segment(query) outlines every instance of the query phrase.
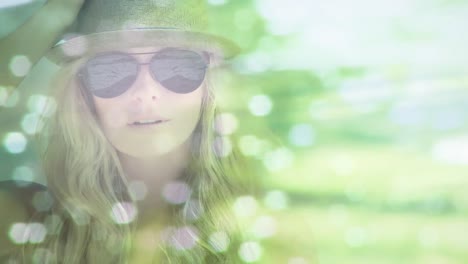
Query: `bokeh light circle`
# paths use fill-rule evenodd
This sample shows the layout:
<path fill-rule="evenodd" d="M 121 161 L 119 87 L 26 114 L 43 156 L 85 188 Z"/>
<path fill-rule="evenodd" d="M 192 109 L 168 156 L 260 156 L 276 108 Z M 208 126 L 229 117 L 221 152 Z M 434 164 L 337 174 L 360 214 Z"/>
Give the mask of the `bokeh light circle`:
<path fill-rule="evenodd" d="M 127 224 L 133 221 L 135 218 L 137 214 L 137 209 L 132 203 L 128 202 L 120 202 L 113 205 L 111 213 L 111 216 L 115 223 L 120 224 Z"/>
<path fill-rule="evenodd" d="M 44 124 L 40 117 L 41 116 L 36 113 L 31 113 L 24 115 L 21 122 L 21 126 L 24 132 L 30 135 L 36 134 L 37 133 L 41 131 L 44 126 Z"/>
<path fill-rule="evenodd" d="M 215 232 L 210 235 L 209 238 L 209 242 L 210 244 L 216 252 L 222 252 L 226 251 L 229 245 L 230 241 L 229 236 L 223 231 L 218 231 L 220 232 Z"/>
<path fill-rule="evenodd" d="M 245 262 L 249 263 L 257 261 L 261 258 L 262 254 L 262 249 L 258 242 L 251 241 L 242 243 L 240 247 L 238 252 L 241 259 Z"/>
<path fill-rule="evenodd" d="M 9 237 L 12 242 L 16 244 L 22 244 L 26 243 L 29 239 L 27 232 L 28 226 L 28 224 L 24 223 L 15 223 L 10 227 L 9 232 Z"/>
<path fill-rule="evenodd" d="M 266 195 L 264 199 L 264 202 L 267 207 L 273 210 L 279 210 L 286 209 L 288 205 L 288 198 L 284 192 L 277 190 L 272 190 L 274 191 L 269 191 Z"/>
<path fill-rule="evenodd" d="M 238 119 L 232 114 L 230 113 L 224 113 L 217 115 L 215 119 L 215 129 L 219 135 L 229 135 L 233 133 L 237 130 L 239 123 Z"/>
<path fill-rule="evenodd" d="M 193 248 L 196 244 L 199 239 L 198 234 L 198 232 L 196 228 L 191 226 L 184 226 L 173 230 L 170 241 L 173 247 L 179 250 L 185 250 Z"/>
<path fill-rule="evenodd" d="M 6 107 L 10 108 L 15 107 L 18 103 L 20 98 L 20 94 L 18 90 L 17 89 L 10 92 L 8 96 L 5 101 L 4 103 L 3 101 L 3 106 Z"/>
<path fill-rule="evenodd" d="M 305 147 L 310 146 L 314 143 L 315 139 L 315 133 L 311 125 L 309 124 L 296 124 L 290 129 L 289 134 L 289 141 L 294 145 L 300 147 Z"/>
<path fill-rule="evenodd" d="M 236 215 L 242 218 L 248 217 L 254 215 L 256 212 L 258 207 L 258 203 L 256 199 L 252 196 L 241 196 L 236 199 L 233 206 L 234 211 Z"/>
<path fill-rule="evenodd" d="M 191 190 L 190 186 L 186 183 L 182 181 L 174 181 L 169 183 L 164 186 L 162 194 L 165 199 L 170 203 L 175 204 L 181 204 L 187 201 L 189 198 L 191 194 Z"/>
<path fill-rule="evenodd" d="M 10 63 L 9 68 L 12 74 L 18 77 L 23 77 L 27 75 L 32 65 L 31 62 L 27 56 L 21 55 L 16 55 L 11 59 Z"/>
<path fill-rule="evenodd" d="M 12 178 L 17 181 L 23 181 L 28 183 L 32 181 L 34 181 L 33 180 L 35 176 L 34 172 L 30 167 L 26 166 L 19 166 L 14 169 Z"/>
<path fill-rule="evenodd" d="M 242 154 L 246 156 L 258 156 L 261 154 L 262 146 L 262 142 L 256 136 L 252 135 L 244 135 L 246 136 L 242 136 L 239 140 L 239 148 Z"/>
<path fill-rule="evenodd" d="M 293 162 L 294 158 L 293 154 L 289 149 L 285 148 L 280 148 L 266 154 L 263 161 L 265 166 L 268 170 L 272 172 L 287 168 L 291 166 Z"/>
<path fill-rule="evenodd" d="M 252 231 L 255 236 L 260 239 L 268 238 L 269 237 L 273 236 L 276 232 L 277 226 L 276 221 L 273 217 L 269 216 L 262 216 L 258 218 L 257 218 L 254 223 L 252 227 Z"/>
<path fill-rule="evenodd" d="M 3 141 L 4 146 L 9 153 L 15 154 L 22 153 L 25 149 L 27 144 L 27 140 L 23 134 L 19 132 L 9 132 L 5 137 Z"/>
<path fill-rule="evenodd" d="M 248 108 L 253 115 L 256 116 L 265 116 L 269 114 L 271 112 L 273 105 L 272 101 L 269 96 L 265 95 L 254 95 L 250 100 L 248 104 Z"/>

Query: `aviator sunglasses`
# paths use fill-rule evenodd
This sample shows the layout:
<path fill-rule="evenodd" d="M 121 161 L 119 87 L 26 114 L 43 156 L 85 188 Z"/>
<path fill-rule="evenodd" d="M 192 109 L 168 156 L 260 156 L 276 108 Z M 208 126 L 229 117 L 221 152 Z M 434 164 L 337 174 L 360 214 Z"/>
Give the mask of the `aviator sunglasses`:
<path fill-rule="evenodd" d="M 205 77 L 207 67 L 209 63 L 209 56 L 206 54 L 201 54 L 195 51 L 175 48 L 166 48 L 156 52 L 140 53 L 128 53 L 116 51 L 100 53 L 88 60 L 78 72 L 78 76 L 84 88 L 90 91 L 93 95 L 103 98 L 111 98 L 119 96 L 128 90 L 136 80 L 139 73 L 141 65 L 149 65 L 149 71 L 153 79 L 167 89 L 175 93 L 184 94 L 195 91 L 202 83 Z M 131 54 L 154 54 L 148 63 L 139 63 Z"/>

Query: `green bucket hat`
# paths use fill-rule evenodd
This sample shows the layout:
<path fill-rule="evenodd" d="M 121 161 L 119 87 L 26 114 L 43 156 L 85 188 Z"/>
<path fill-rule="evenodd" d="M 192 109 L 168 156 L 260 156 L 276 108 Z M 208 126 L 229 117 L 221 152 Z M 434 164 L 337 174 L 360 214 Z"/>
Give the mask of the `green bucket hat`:
<path fill-rule="evenodd" d="M 198 49 L 229 59 L 239 53 L 240 49 L 236 44 L 231 41 L 208 32 L 207 13 L 206 6 L 203 0 L 85 0 L 75 22 L 64 36 L 46 55 L 48 59 L 59 65 L 64 64 L 77 58 L 90 55 L 104 51 L 137 47 L 166 46 Z"/>

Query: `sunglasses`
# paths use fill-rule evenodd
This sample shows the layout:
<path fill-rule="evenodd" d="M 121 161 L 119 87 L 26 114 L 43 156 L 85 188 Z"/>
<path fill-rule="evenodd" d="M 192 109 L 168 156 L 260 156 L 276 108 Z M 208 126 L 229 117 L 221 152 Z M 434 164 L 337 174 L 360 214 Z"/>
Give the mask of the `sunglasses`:
<path fill-rule="evenodd" d="M 184 94 L 192 92 L 199 88 L 204 80 L 210 57 L 206 54 L 201 54 L 194 51 L 175 48 L 166 48 L 157 52 L 139 53 L 128 53 L 116 51 L 101 53 L 88 60 L 78 72 L 78 76 L 83 87 L 89 91 L 95 96 L 103 98 L 111 98 L 119 96 L 128 90 L 133 84 L 136 81 L 141 65 L 149 65 L 149 70 L 151 75 L 154 80 L 170 91 L 180 94 Z M 154 54 L 149 63 L 140 63 L 130 54 Z"/>

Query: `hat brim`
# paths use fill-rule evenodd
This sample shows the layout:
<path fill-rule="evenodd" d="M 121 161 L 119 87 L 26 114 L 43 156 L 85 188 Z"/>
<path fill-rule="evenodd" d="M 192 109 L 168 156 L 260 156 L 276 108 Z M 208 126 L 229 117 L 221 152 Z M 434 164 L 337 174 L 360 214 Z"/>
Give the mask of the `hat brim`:
<path fill-rule="evenodd" d="M 144 29 L 139 29 L 112 31 L 95 33 L 87 35 L 76 36 L 54 46 L 46 55 L 49 60 L 58 65 L 62 65 L 81 57 L 87 57 L 100 52 L 112 50 L 119 50 L 140 47 L 178 47 L 205 51 L 224 58 L 232 58 L 240 52 L 240 48 L 234 43 L 228 40 L 218 36 L 205 33 L 173 29 L 156 29 L 146 28 Z"/>

